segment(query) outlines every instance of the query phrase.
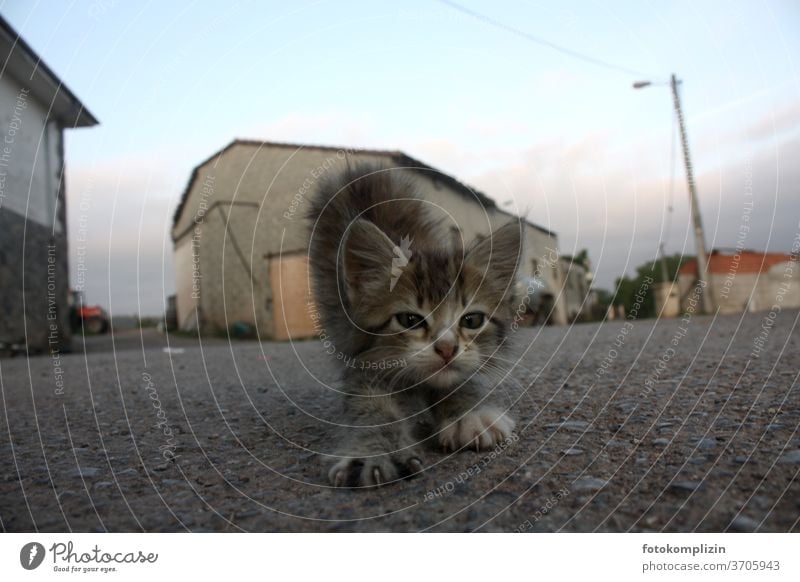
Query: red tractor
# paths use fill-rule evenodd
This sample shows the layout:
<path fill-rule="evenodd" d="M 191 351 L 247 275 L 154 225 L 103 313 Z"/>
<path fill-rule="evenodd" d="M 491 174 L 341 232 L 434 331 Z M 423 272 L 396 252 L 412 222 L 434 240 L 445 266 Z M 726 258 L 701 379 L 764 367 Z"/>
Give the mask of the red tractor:
<path fill-rule="evenodd" d="M 107 313 L 101 306 L 85 306 L 83 292 L 72 290 L 70 294 L 70 321 L 73 332 L 88 332 L 92 334 L 105 334 L 110 328 L 110 321 Z"/>

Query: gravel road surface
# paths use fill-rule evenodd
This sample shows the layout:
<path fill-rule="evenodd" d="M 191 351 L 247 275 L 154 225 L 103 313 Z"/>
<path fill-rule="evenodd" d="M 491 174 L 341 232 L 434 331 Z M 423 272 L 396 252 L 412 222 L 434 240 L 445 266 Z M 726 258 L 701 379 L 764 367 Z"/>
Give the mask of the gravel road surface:
<path fill-rule="evenodd" d="M 800 531 L 800 388 L 800 337 L 797 310 L 681 320 L 606 323 L 519 330 L 520 358 L 496 393 L 519 423 L 514 441 L 493 451 L 450 454 L 428 450 L 423 475 L 375 490 L 334 489 L 327 485 L 326 472 L 339 405 L 328 385 L 337 378 L 336 367 L 317 342 L 273 343 L 178 340 L 165 352 L 166 339 L 118 337 L 115 350 L 110 338 L 92 338 L 84 353 L 0 360 L 0 528 L 8 531 Z"/>

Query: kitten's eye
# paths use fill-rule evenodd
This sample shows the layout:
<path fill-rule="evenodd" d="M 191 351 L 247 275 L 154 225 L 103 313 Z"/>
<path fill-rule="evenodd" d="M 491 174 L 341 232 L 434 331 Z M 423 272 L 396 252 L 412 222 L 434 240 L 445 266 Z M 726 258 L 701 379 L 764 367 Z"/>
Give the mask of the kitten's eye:
<path fill-rule="evenodd" d="M 477 329 L 483 326 L 486 318 L 485 314 L 478 312 L 473 312 L 475 313 L 470 313 L 463 316 L 460 323 L 461 327 L 468 329 Z"/>
<path fill-rule="evenodd" d="M 421 326 L 425 326 L 424 318 L 421 315 L 413 313 L 400 313 L 395 315 L 396 319 L 401 326 L 407 329 L 415 328 Z"/>

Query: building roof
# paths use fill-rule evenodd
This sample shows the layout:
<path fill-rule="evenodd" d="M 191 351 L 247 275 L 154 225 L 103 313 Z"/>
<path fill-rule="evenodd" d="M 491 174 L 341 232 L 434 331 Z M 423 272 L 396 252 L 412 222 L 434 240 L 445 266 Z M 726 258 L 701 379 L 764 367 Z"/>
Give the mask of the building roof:
<path fill-rule="evenodd" d="M 736 252 L 724 252 L 714 249 L 708 259 L 708 270 L 709 274 L 749 273 L 754 274 L 768 271 L 774 266 L 791 260 L 793 255 L 782 253 L 768 253 L 759 251 L 743 250 Z M 695 275 L 697 271 L 697 260 L 693 257 L 681 266 L 679 273 L 685 275 Z"/>
<path fill-rule="evenodd" d="M 2 16 L 0 17 L 0 76 L 9 75 L 30 91 L 33 97 L 50 108 L 50 116 L 60 121 L 64 126 L 77 127 L 85 127 L 97 125 L 98 121 L 79 100 L 41 59 L 37 53 L 27 44 Z"/>
<path fill-rule="evenodd" d="M 268 147 L 278 147 L 278 148 L 331 151 L 335 152 L 344 150 L 350 153 L 385 157 L 395 167 L 408 168 L 428 175 L 434 171 L 435 178 L 443 182 L 469 199 L 477 199 L 485 208 L 493 208 L 498 212 L 505 214 L 512 218 L 520 218 L 498 207 L 494 201 L 483 193 L 464 184 L 454 177 L 444 173 L 400 151 L 392 150 L 357 149 L 332 146 L 312 145 L 242 139 L 235 139 L 229 144 L 203 161 L 194 168 L 174 214 L 173 225 L 177 225 L 186 202 L 201 168 L 214 159 L 222 155 L 233 147 L 238 145 L 261 148 Z M 552 237 L 556 237 L 555 233 L 543 227 L 523 219 L 526 224 Z"/>

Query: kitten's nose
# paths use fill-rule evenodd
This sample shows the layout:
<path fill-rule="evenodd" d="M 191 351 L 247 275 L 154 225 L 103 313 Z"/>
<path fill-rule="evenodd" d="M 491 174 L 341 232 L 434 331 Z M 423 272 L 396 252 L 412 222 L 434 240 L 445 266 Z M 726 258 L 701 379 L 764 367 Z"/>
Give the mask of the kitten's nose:
<path fill-rule="evenodd" d="M 440 340 L 434 343 L 434 349 L 446 363 L 450 361 L 453 357 L 457 349 L 457 344 L 447 340 Z"/>

